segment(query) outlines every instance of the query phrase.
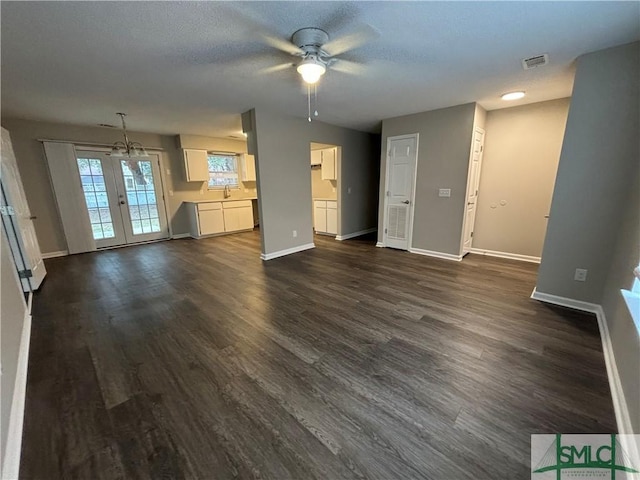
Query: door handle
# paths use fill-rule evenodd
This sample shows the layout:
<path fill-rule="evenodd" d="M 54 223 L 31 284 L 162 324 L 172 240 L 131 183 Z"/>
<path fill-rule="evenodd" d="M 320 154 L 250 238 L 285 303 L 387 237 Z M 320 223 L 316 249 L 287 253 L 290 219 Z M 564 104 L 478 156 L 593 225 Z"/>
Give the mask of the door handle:
<path fill-rule="evenodd" d="M 402 203 L 406 204 L 410 204 L 410 201 L 408 200 L 403 201 Z"/>
<path fill-rule="evenodd" d="M 29 220 L 33 220 L 37 219 L 37 216 L 31 216 L 30 215 Z"/>

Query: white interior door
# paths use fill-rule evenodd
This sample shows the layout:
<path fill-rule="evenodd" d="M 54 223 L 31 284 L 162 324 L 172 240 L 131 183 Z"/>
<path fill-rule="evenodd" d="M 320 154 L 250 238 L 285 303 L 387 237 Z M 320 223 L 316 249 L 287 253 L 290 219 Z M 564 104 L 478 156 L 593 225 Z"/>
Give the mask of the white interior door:
<path fill-rule="evenodd" d="M 384 246 L 406 250 L 410 249 L 414 196 L 414 190 L 417 160 L 418 134 L 390 137 L 387 141 L 387 158 L 384 227 Z"/>
<path fill-rule="evenodd" d="M 158 154 L 151 154 L 147 157 L 138 159 L 113 158 L 105 152 L 77 150 L 78 169 L 83 189 L 86 206 L 91 224 L 92 234 L 98 248 L 117 246 L 159 239 L 168 238 L 168 226 L 160 179 L 159 158 Z"/>
<path fill-rule="evenodd" d="M 478 192 L 483 153 L 485 132 L 482 128 L 476 127 L 474 131 L 469 169 L 468 174 L 468 180 L 463 235 L 463 255 L 469 252 L 472 246 L 474 226 L 477 206 Z"/>
<path fill-rule="evenodd" d="M 33 221 L 35 217 L 31 215 L 13 150 L 9 132 L 2 127 L 2 148 L 0 158 L 0 180 L 2 184 L 2 190 L 3 222 L 8 231 L 9 227 L 15 230 L 16 236 L 9 236 L 10 244 L 21 278 L 23 289 L 27 291 L 36 290 L 42 282 L 46 274 L 44 263 L 36 235 Z"/>

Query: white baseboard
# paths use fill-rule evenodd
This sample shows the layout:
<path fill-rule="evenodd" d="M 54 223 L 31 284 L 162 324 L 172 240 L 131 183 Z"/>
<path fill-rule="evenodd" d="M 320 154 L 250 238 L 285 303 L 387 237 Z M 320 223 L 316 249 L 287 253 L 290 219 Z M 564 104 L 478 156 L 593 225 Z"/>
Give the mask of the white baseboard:
<path fill-rule="evenodd" d="M 28 363 L 31 329 L 31 316 L 28 309 L 25 313 L 19 351 L 18 362 L 10 415 L 5 454 L 3 461 L 1 479 L 18 479 L 19 473 L 25 404 Z"/>
<path fill-rule="evenodd" d="M 188 233 L 182 233 L 180 234 L 173 234 L 171 237 L 172 240 L 175 239 L 190 238 L 192 234 Z"/>
<path fill-rule="evenodd" d="M 421 249 L 415 248 L 410 248 L 409 251 L 411 253 L 428 256 L 444 259 L 456 261 L 462 261 L 462 255 L 456 255 L 440 252 Z"/>
<path fill-rule="evenodd" d="M 385 247 L 384 243 L 380 242 L 377 242 L 375 246 L 380 248 L 384 248 Z"/>
<path fill-rule="evenodd" d="M 372 228 L 371 228 L 355 232 L 344 235 L 337 235 L 335 238 L 336 240 L 341 241 L 371 233 L 376 232 L 378 228 L 374 227 Z"/>
<path fill-rule="evenodd" d="M 513 253 L 496 251 L 475 248 L 471 248 L 470 253 L 478 254 L 483 255 L 494 257 L 516 260 L 539 264 L 542 258 L 538 257 L 518 254 Z"/>
<path fill-rule="evenodd" d="M 316 244 L 312 243 L 307 244 L 298 246 L 287 249 L 274 252 L 269 254 L 261 253 L 260 258 L 265 261 L 277 258 L 299 252 L 314 248 Z"/>
<path fill-rule="evenodd" d="M 537 291 L 535 287 L 530 298 L 547 303 L 570 308 L 595 314 L 602 310 L 600 305 L 558 296 Z"/>
<path fill-rule="evenodd" d="M 64 251 L 58 251 L 43 253 L 41 255 L 43 259 L 47 259 L 65 256 L 69 255 L 67 250 L 62 250 Z"/>
<path fill-rule="evenodd" d="M 599 328 L 605 362 L 618 430 L 618 434 L 634 434 L 632 427 L 630 416 L 619 375 L 610 335 L 604 311 L 601 305 L 539 292 L 534 288 L 530 298 L 543 302 L 575 309 L 595 314 L 596 316 Z"/>

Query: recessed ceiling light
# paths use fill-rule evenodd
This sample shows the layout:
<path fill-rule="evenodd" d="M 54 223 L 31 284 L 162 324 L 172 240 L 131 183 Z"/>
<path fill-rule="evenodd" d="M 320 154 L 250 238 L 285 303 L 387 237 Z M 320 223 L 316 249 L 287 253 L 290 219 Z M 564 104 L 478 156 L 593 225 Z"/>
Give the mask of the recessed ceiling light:
<path fill-rule="evenodd" d="M 507 100 L 507 101 L 520 99 L 524 97 L 526 92 L 522 91 L 514 91 L 516 92 L 512 92 L 506 93 L 501 96 L 502 100 Z"/>

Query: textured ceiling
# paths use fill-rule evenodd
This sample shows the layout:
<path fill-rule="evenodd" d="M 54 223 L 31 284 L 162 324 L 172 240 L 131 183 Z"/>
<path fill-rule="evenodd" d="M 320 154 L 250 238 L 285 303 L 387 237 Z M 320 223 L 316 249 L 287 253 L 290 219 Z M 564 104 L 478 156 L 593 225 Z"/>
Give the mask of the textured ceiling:
<path fill-rule="evenodd" d="M 640 39 L 640 2 L 629 2 L 226 2 L 5 2 L 1 3 L 2 116 L 91 125 L 119 122 L 114 112 L 127 111 L 131 130 L 165 133 L 184 133 L 217 136 L 237 135 L 241 128 L 239 114 L 256 106 L 306 118 L 306 96 L 294 67 L 270 74 L 259 71 L 293 58 L 265 44 L 260 23 L 284 39 L 303 26 L 323 27 L 333 39 L 367 23 L 379 33 L 378 38 L 342 56 L 366 65 L 358 76 L 330 70 L 320 81 L 318 95 L 320 121 L 375 132 L 381 119 L 474 101 L 490 109 L 570 96 L 573 78 L 573 61 L 582 54 Z M 551 60 L 548 66 L 524 72 L 520 59 L 547 52 Z M 525 99 L 507 104 L 498 98 L 502 92 L 526 89 Z"/>

